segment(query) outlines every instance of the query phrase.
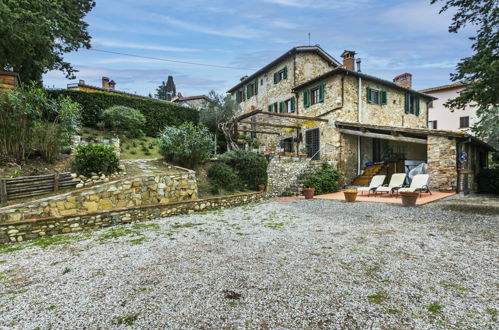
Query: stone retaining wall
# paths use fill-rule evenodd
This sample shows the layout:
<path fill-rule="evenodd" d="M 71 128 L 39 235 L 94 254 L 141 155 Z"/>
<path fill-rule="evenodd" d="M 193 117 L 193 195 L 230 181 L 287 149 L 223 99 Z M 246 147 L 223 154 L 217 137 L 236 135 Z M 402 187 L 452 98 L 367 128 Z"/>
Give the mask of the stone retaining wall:
<path fill-rule="evenodd" d="M 6 207 L 0 209 L 0 224 L 12 222 L 58 216 L 65 216 L 93 212 L 145 205 L 163 204 L 197 199 L 197 187 L 195 171 L 186 170 L 182 172 L 173 174 L 160 174 L 132 177 L 111 182 L 97 186 L 81 189 L 64 194 Z"/>
<path fill-rule="evenodd" d="M 153 205 L 129 207 L 102 212 L 95 212 L 76 215 L 52 217 L 42 219 L 21 221 L 8 223 L 0 223 L 0 243 L 17 242 L 34 239 L 41 237 L 65 233 L 76 232 L 88 229 L 95 229 L 133 222 L 141 222 L 171 216 L 199 211 L 205 211 L 237 206 L 259 201 L 265 196 L 260 192 L 233 195 L 217 197 L 206 199 Z"/>

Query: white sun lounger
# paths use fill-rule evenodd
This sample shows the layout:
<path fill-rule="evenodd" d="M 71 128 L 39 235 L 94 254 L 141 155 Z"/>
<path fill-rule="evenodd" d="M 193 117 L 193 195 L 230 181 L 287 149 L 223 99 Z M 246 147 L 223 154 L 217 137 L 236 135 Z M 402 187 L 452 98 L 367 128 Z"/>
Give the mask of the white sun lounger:
<path fill-rule="evenodd" d="M 375 191 L 375 194 L 379 193 L 383 193 L 385 192 L 391 194 L 393 193 L 393 190 L 402 187 L 406 177 L 406 173 L 396 173 L 391 176 L 391 178 L 389 184 L 378 187 Z"/>
<path fill-rule="evenodd" d="M 371 180 L 369 186 L 365 187 L 357 187 L 357 191 L 361 192 L 363 194 L 364 191 L 368 191 L 368 197 L 370 193 L 375 190 L 379 187 L 382 186 L 384 181 L 386 177 L 385 175 L 375 175 Z"/>
<path fill-rule="evenodd" d="M 421 192 L 427 192 L 431 194 L 431 192 L 429 188 L 429 175 L 427 174 L 418 174 L 413 177 L 413 178 L 411 183 L 409 187 L 400 188 L 398 191 L 401 192 L 419 192 L 421 196 Z"/>

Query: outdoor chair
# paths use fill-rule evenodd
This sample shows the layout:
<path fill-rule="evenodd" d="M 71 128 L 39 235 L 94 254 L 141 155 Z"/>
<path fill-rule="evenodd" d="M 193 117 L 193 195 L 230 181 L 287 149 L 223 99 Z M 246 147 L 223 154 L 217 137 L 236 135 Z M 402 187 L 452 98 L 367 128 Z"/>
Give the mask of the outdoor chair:
<path fill-rule="evenodd" d="M 368 192 L 368 196 L 369 196 L 371 192 L 375 191 L 378 187 L 382 186 L 384 181 L 386 177 L 385 175 L 375 175 L 371 180 L 369 186 L 365 187 L 357 187 L 357 191 L 362 193 L 361 194 L 363 195 L 363 192 L 366 191 Z"/>
<path fill-rule="evenodd" d="M 393 191 L 398 189 L 402 187 L 406 177 L 406 173 L 396 173 L 392 175 L 389 183 L 379 187 L 375 190 L 375 196 L 378 192 L 379 193 L 381 194 L 385 192 L 393 195 Z"/>
<path fill-rule="evenodd" d="M 429 188 L 429 175 L 427 174 L 418 174 L 413 177 L 413 178 L 411 183 L 409 187 L 404 187 L 397 190 L 400 192 L 419 192 L 421 197 L 422 191 L 429 193 L 431 196 L 431 192 Z"/>

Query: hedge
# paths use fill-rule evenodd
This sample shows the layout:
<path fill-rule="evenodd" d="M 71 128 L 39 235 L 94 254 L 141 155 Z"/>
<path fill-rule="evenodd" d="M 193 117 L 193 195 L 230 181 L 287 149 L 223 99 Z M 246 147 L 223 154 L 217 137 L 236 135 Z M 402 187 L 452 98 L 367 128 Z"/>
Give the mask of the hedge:
<path fill-rule="evenodd" d="M 488 168 L 482 168 L 477 176 L 478 190 L 479 193 L 490 194 L 499 194 L 499 168 L 494 169 Z"/>
<path fill-rule="evenodd" d="M 177 126 L 185 122 L 199 123 L 199 114 L 197 110 L 191 108 L 183 107 L 174 103 L 145 98 L 101 92 L 91 92 L 64 90 L 47 90 L 47 95 L 52 98 L 57 98 L 60 96 L 68 96 L 74 101 L 82 105 L 82 121 L 84 126 L 97 127 L 97 124 L 101 119 L 102 112 L 109 107 L 117 105 L 121 105 L 137 109 L 146 117 L 146 123 L 144 133 L 149 136 L 156 137 L 162 129 L 168 126 Z"/>

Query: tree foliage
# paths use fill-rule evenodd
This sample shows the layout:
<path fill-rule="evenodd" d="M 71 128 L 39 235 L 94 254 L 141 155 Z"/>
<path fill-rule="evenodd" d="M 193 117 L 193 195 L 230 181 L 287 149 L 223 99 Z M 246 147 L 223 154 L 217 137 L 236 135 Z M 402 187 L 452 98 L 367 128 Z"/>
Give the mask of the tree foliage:
<path fill-rule="evenodd" d="M 470 38 L 474 54 L 461 60 L 457 67 L 457 73 L 451 75 L 452 81 L 462 81 L 469 84 L 457 97 L 448 101 L 446 106 L 456 109 L 462 109 L 468 104 L 477 104 L 477 115 L 479 120 L 473 129 L 480 136 L 488 139 L 489 143 L 499 148 L 499 46 L 499 3 L 495 0 L 432 0 L 431 3 L 444 2 L 440 13 L 453 9 L 457 10 L 449 27 L 449 32 L 455 33 L 469 25 L 476 28 L 476 35 Z"/>
<path fill-rule="evenodd" d="M 125 136 L 131 138 L 138 138 L 143 136 L 144 134 L 142 130 L 145 124 L 145 117 L 141 114 L 139 110 L 124 106 L 114 106 L 107 109 L 103 112 L 102 119 L 102 126 L 113 129 L 117 134 Z"/>
<path fill-rule="evenodd" d="M 314 188 L 316 195 L 324 194 L 328 193 L 337 192 L 338 188 L 340 175 L 336 168 L 331 165 L 327 163 L 323 163 L 322 168 L 317 171 L 311 175 L 307 178 L 304 184 L 306 188 Z"/>
<path fill-rule="evenodd" d="M 89 145 L 79 146 L 76 151 L 75 158 L 72 163 L 72 168 L 76 173 L 90 177 L 92 173 L 109 175 L 118 171 L 119 167 L 119 159 L 115 152 L 113 147 L 100 144 L 87 144 Z"/>
<path fill-rule="evenodd" d="M 220 159 L 235 170 L 241 181 L 247 189 L 257 190 L 259 185 L 266 185 L 268 177 L 267 172 L 268 163 L 265 157 L 259 154 L 253 152 L 242 150 L 233 150 L 235 151 L 228 152 L 220 156 Z"/>
<path fill-rule="evenodd" d="M 174 96 L 176 96 L 176 87 L 172 76 L 168 76 L 167 82 L 165 84 L 164 80 L 161 85 L 157 88 L 156 93 L 156 97 L 159 99 L 164 100 L 171 101 Z"/>
<path fill-rule="evenodd" d="M 2 0 L 0 4 L 0 69 L 18 71 L 23 81 L 35 81 L 40 82 L 43 74 L 50 70 L 62 70 L 68 78 L 74 78 L 74 70 L 70 63 L 65 61 L 63 57 L 65 53 L 75 51 L 81 48 L 90 48 L 90 36 L 87 30 L 88 24 L 83 21 L 84 17 L 91 11 L 95 4 L 93 0 L 65 0 L 43 1 L 15 0 Z"/>
<path fill-rule="evenodd" d="M 176 164 L 190 168 L 194 168 L 209 158 L 212 154 L 214 145 L 213 136 L 206 127 L 189 122 L 183 124 L 178 127 L 166 127 L 161 133 L 159 139 L 159 145 L 160 151 L 167 161 L 170 161 Z"/>
<path fill-rule="evenodd" d="M 206 108 L 200 111 L 200 121 L 209 128 L 212 132 L 216 134 L 220 133 L 224 134 L 226 140 L 232 149 L 237 149 L 237 145 L 233 139 L 234 126 L 235 124 L 233 121 L 240 111 L 240 106 L 231 95 L 223 96 L 212 90 L 208 96 L 209 100 Z"/>

